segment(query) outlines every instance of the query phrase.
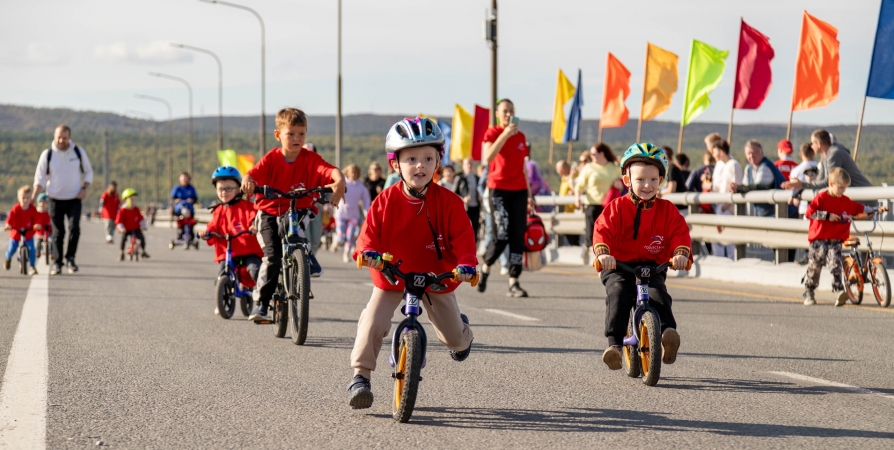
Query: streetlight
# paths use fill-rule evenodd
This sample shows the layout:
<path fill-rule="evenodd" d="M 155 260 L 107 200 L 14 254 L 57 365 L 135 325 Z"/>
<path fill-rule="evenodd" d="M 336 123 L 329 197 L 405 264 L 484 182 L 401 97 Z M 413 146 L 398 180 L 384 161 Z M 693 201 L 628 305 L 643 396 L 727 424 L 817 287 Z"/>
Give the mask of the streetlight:
<path fill-rule="evenodd" d="M 207 54 L 214 58 L 218 66 L 218 82 L 219 88 L 218 96 L 219 110 L 218 119 L 219 124 L 218 131 L 218 150 L 223 150 L 222 129 L 222 64 L 220 59 L 216 54 L 209 50 L 182 44 L 171 43 L 170 45 L 181 49 L 190 50 Z"/>
<path fill-rule="evenodd" d="M 124 112 L 132 115 L 136 115 L 148 118 L 149 120 L 153 121 L 155 130 L 155 142 L 154 165 L 154 187 L 153 204 L 157 206 L 159 199 L 159 171 L 158 167 L 159 151 L 159 143 L 158 122 L 155 117 L 151 114 L 144 112 L 133 110 L 127 110 Z"/>
<path fill-rule="evenodd" d="M 488 18 L 485 24 L 485 37 L 489 44 L 491 51 L 491 100 L 490 123 L 494 126 L 496 115 L 497 89 L 497 0 L 492 0 Z"/>
<path fill-rule="evenodd" d="M 342 119 L 342 74 L 341 76 L 342 60 L 342 1 L 338 0 L 338 24 L 337 28 L 338 32 L 338 48 L 337 53 L 338 57 L 337 92 L 337 114 L 335 128 L 336 128 L 335 145 L 335 155 L 336 167 L 342 167 L 341 162 Z"/>
<path fill-rule="evenodd" d="M 261 105 L 260 128 L 260 157 L 263 157 L 266 151 L 266 138 L 265 115 L 265 28 L 263 19 L 256 11 L 248 7 L 224 1 L 216 0 L 199 0 L 202 2 L 213 4 L 218 4 L 232 7 L 244 10 L 253 14 L 259 21 L 261 28 Z"/>
<path fill-rule="evenodd" d="M 185 79 L 170 75 L 152 72 L 148 72 L 149 75 L 181 82 L 187 87 L 189 96 L 189 103 L 188 148 L 188 171 L 192 176 L 193 172 L 193 112 L 192 114 L 193 96 L 191 86 Z"/>
<path fill-rule="evenodd" d="M 174 186 L 173 179 L 173 131 L 172 112 L 171 105 L 165 100 L 161 98 L 147 95 L 135 94 L 136 99 L 137 98 L 163 103 L 167 107 L 169 119 L 169 145 L 168 166 L 169 184 L 172 191 Z"/>

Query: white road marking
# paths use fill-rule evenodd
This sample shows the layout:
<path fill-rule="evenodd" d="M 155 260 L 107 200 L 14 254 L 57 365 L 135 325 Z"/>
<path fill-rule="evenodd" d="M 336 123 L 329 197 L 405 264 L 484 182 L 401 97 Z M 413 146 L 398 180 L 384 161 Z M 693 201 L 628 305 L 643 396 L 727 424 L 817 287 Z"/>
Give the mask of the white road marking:
<path fill-rule="evenodd" d="M 837 387 L 848 390 L 864 394 L 869 394 L 890 399 L 894 399 L 894 395 L 890 395 L 876 392 L 860 387 L 832 381 L 789 372 L 779 371 L 772 371 L 768 373 L 790 378 L 815 384 Z"/>
<path fill-rule="evenodd" d="M 532 317 L 521 315 L 506 311 L 497 309 L 484 309 L 484 311 L 509 317 L 524 321 L 540 321 L 540 319 Z"/>
<path fill-rule="evenodd" d="M 15 336 L 13 341 L 0 392 L 0 448 L 15 448 L 46 449 L 46 440 L 47 384 L 48 374 L 47 329 L 48 305 L 48 276 L 43 274 L 32 277 Z"/>

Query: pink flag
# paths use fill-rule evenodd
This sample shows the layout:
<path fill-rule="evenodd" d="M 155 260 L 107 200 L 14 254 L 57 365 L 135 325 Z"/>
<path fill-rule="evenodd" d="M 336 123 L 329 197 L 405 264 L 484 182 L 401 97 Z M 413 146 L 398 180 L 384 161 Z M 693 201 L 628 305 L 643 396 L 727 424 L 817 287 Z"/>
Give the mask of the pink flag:
<path fill-rule="evenodd" d="M 770 63 L 775 55 L 768 38 L 758 31 L 746 24 L 743 19 L 741 26 L 733 105 L 735 109 L 758 109 L 766 97 L 772 82 L 772 73 Z"/>

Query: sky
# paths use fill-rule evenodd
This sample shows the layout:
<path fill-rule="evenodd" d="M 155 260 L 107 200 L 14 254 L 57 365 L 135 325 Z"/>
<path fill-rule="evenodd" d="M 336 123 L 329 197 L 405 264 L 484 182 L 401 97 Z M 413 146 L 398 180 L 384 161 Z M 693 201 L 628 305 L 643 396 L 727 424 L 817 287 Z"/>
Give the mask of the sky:
<path fill-rule="evenodd" d="M 679 121 L 691 40 L 697 39 L 730 52 L 723 80 L 711 96 L 712 104 L 695 122 L 727 122 L 730 114 L 740 18 L 769 37 L 777 55 L 772 63 L 773 84 L 764 105 L 757 111 L 736 111 L 736 123 L 785 123 L 788 119 L 795 60 L 803 9 L 839 29 L 841 75 L 839 98 L 826 107 L 794 113 L 794 123 L 824 125 L 857 123 L 865 89 L 879 9 L 879 0 L 690 0 L 686 1 L 654 0 L 602 1 L 582 0 L 500 0 L 499 5 L 499 96 L 513 99 L 520 119 L 548 121 L 552 115 L 557 69 L 562 69 L 574 83 L 577 69 L 583 70 L 584 119 L 599 118 L 606 53 L 610 51 L 631 70 L 630 118 L 639 116 L 646 42 L 651 42 L 679 55 L 680 83 L 671 107 L 655 120 Z M 170 47 L 172 41 L 216 51 L 223 63 L 223 115 L 251 115 L 260 113 L 260 24 L 248 11 L 191 0 L 0 0 L 0 103 L 117 112 L 144 111 L 164 120 L 168 114 L 162 105 L 134 98 L 134 93 L 168 98 L 176 118 L 188 116 L 187 89 L 178 82 L 147 76 L 149 70 L 186 78 L 194 88 L 194 116 L 217 114 L 217 66 L 210 56 Z M 475 103 L 487 105 L 490 92 L 490 53 L 482 32 L 488 0 L 343 0 L 343 113 L 452 115 L 456 102 L 471 110 Z M 336 112 L 337 38 L 337 0 L 232 0 L 255 9 L 266 23 L 266 112 L 271 115 L 284 106 L 300 107 L 311 115 L 330 115 Z M 864 123 L 894 123 L 894 102 L 869 98 Z"/>

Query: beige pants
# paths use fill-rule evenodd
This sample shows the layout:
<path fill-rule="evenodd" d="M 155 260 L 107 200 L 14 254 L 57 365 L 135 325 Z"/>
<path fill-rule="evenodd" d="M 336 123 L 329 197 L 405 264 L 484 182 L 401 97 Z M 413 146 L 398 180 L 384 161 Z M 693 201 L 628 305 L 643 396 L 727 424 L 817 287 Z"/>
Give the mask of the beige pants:
<path fill-rule="evenodd" d="M 374 287 L 371 297 L 358 322 L 358 329 L 351 358 L 354 375 L 361 375 L 369 379 L 372 371 L 376 369 L 376 362 L 384 339 L 389 333 L 394 312 L 400 305 L 403 298 L 403 291 L 387 291 Z M 451 350 L 460 351 L 467 349 L 472 342 L 473 334 L 470 327 L 461 321 L 459 308 L 456 302 L 456 295 L 452 292 L 444 294 L 429 294 L 421 298 L 420 302 L 435 330 L 440 341 Z"/>

